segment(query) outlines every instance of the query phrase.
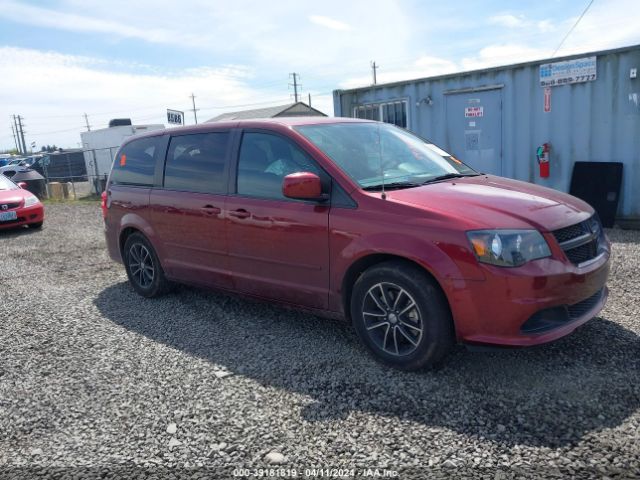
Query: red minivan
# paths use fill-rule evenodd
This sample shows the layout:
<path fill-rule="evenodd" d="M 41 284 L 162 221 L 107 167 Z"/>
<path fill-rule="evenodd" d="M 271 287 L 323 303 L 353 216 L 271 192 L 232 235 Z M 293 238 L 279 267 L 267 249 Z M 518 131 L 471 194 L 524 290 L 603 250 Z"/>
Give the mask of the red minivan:
<path fill-rule="evenodd" d="M 479 173 L 431 143 L 392 125 L 359 119 L 302 117 L 212 123 L 157 132 L 129 139 L 118 152 L 102 199 L 110 257 L 123 263 L 133 288 L 146 298 L 161 295 L 175 282 L 220 289 L 303 308 L 318 314 L 350 319 L 363 343 L 381 361 L 402 369 L 417 369 L 441 360 L 455 342 L 482 345 L 528 346 L 556 340 L 592 318 L 605 306 L 611 246 L 592 207 L 567 194 L 528 183 Z"/>

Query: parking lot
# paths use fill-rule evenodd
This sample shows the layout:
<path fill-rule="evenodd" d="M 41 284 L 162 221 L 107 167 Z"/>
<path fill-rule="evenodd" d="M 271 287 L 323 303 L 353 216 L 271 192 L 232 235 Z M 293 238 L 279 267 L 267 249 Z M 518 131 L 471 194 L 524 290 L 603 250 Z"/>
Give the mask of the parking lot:
<path fill-rule="evenodd" d="M 48 205 L 44 229 L 0 233 L 0 472 L 9 477 L 28 478 L 36 474 L 124 476 L 172 472 L 176 476 L 233 477 L 234 468 L 255 469 L 272 467 L 296 470 L 301 478 L 306 469 L 329 467 L 353 469 L 356 476 L 372 468 L 402 478 L 485 476 L 489 478 L 595 476 L 630 478 L 640 475 L 640 231 L 609 230 L 614 250 L 608 305 L 600 316 L 556 343 L 531 349 L 473 352 L 459 346 L 438 370 L 406 374 L 379 365 L 366 354 L 349 325 L 231 296 L 182 287 L 163 299 L 144 300 L 128 286 L 123 267 L 110 261 L 105 250 L 99 206 L 95 201 Z"/>

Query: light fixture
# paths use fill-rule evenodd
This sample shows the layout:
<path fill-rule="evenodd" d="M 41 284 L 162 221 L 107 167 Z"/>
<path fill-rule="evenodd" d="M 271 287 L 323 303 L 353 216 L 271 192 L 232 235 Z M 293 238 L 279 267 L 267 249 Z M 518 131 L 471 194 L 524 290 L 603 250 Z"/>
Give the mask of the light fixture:
<path fill-rule="evenodd" d="M 419 100 L 416 104 L 417 108 L 418 107 L 423 103 L 424 103 L 429 106 L 431 106 L 433 103 L 431 96 L 427 95 L 427 96 Z"/>

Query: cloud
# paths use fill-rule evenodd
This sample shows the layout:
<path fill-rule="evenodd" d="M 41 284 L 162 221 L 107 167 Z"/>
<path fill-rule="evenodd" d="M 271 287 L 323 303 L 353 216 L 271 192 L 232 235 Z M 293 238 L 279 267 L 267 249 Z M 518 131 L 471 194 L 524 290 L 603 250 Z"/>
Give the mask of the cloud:
<path fill-rule="evenodd" d="M 317 15 L 311 15 L 307 18 L 313 23 L 333 30 L 342 31 L 346 31 L 351 29 L 350 25 L 347 24 L 329 17 Z"/>
<path fill-rule="evenodd" d="M 548 49 L 531 47 L 519 44 L 496 44 L 489 45 L 479 50 L 476 55 L 463 58 L 460 63 L 462 70 L 470 70 L 481 69 L 510 64 L 542 59 L 549 56 Z"/>
<path fill-rule="evenodd" d="M 172 40 L 169 32 L 154 28 L 136 28 L 128 22 L 116 22 L 72 13 L 68 13 L 16 2 L 9 0 L 5 0 L 0 3 L 0 16 L 8 20 L 44 27 L 80 32 L 95 32 L 129 38 L 138 38 L 151 42 L 166 43 Z"/>
<path fill-rule="evenodd" d="M 378 83 L 388 83 L 397 81 L 434 76 L 455 72 L 460 70 L 460 66 L 453 61 L 433 56 L 424 55 L 412 62 L 409 62 L 406 67 L 394 68 L 382 68 L 377 74 L 377 79 Z M 347 89 L 369 85 L 372 83 L 372 75 L 368 76 L 360 76 L 347 79 L 341 82 L 339 88 Z"/>
<path fill-rule="evenodd" d="M 134 121 L 163 121 L 165 107 L 188 110 L 191 92 L 196 93 L 200 118 L 209 118 L 224 110 L 211 108 L 266 102 L 287 103 L 292 92 L 286 89 L 289 72 L 301 73 L 303 99 L 310 90 L 314 94 L 313 105 L 328 113 L 332 112 L 331 89 L 371 85 L 370 59 L 378 62 L 378 82 L 389 82 L 502 65 L 528 60 L 548 58 L 576 20 L 582 6 L 521 8 L 511 11 L 492 11 L 480 6 L 460 16 L 460 6 L 450 2 L 424 6 L 419 1 L 377 0 L 373 9 L 370 0 L 324 0 L 321 13 L 309 2 L 279 2 L 187 0 L 175 5 L 155 0 L 51 0 L 44 2 L 0 1 L 0 22 L 12 23 L 38 32 L 29 39 L 47 38 L 35 50 L 0 48 L 0 121 L 0 147 L 11 146 L 8 115 L 15 113 L 26 117 L 28 136 L 36 134 L 38 142 L 75 144 L 83 124 L 82 113 L 87 112 L 93 125 L 102 126 L 113 116 L 132 116 Z M 637 9 L 637 0 L 610 0 L 595 3 L 561 48 L 559 56 L 640 43 L 640 31 L 628 15 Z M 93 46 L 111 57 L 67 55 L 43 50 L 63 47 L 68 52 L 92 52 Z M 72 132 L 59 137 L 40 133 L 65 129 Z M 330 11 L 332 17 L 317 14 Z"/>
<path fill-rule="evenodd" d="M 637 22 L 630 19 L 637 19 L 638 4 L 636 0 L 611 0 L 607 2 L 595 2 L 587 13 L 576 27 L 558 53 L 558 55 L 567 55 L 575 53 L 592 51 L 632 45 L 640 43 L 640 30 Z M 577 21 L 577 15 L 565 21 L 562 30 L 563 34 Z M 559 43 L 563 35 L 555 40 L 555 43 Z"/>
<path fill-rule="evenodd" d="M 491 24 L 508 29 L 519 30 L 524 32 L 532 30 L 541 33 L 548 33 L 557 29 L 557 25 L 552 20 L 548 19 L 540 20 L 536 21 L 528 18 L 522 14 L 517 15 L 509 13 L 502 13 L 504 14 L 493 15 L 488 18 L 488 22 Z"/>
<path fill-rule="evenodd" d="M 27 142 L 36 141 L 37 145 L 50 144 L 73 146 L 80 140 L 79 133 L 84 130 L 83 113 L 87 112 L 93 128 L 105 128 L 110 118 L 130 116 L 135 123 L 164 123 L 166 107 L 187 111 L 187 119 L 191 122 L 189 94 L 195 92 L 201 121 L 224 111 L 226 106 L 240 110 L 235 106 L 256 103 L 284 104 L 289 102 L 287 92 L 252 88 L 246 82 L 255 75 L 251 68 L 233 65 L 216 68 L 200 68 L 162 74 L 119 72 L 109 71 L 109 61 L 35 50 L 0 46 L 0 67 L 3 87 L 0 91 L 0 117 L 5 119 L 14 114 L 20 114 L 25 118 Z M 0 133 L 0 148 L 10 148 L 13 141 L 8 129 Z"/>
<path fill-rule="evenodd" d="M 523 14 L 518 16 L 511 14 L 501 14 L 489 17 L 489 21 L 490 23 L 508 28 L 515 28 L 524 26 L 527 23 Z"/>
<path fill-rule="evenodd" d="M 235 0 L 231 3 L 205 0 L 185 0 L 179 5 L 158 4 L 157 0 L 112 0 L 108 2 L 93 0 L 58 0 L 37 6 L 13 0 L 0 0 L 0 18 L 13 22 L 56 30 L 84 34 L 116 43 L 122 40 L 141 41 L 153 45 L 165 45 L 172 50 L 189 49 L 189 55 L 206 54 L 228 58 L 241 56 L 245 63 L 269 65 L 273 68 L 282 67 L 299 69 L 313 66 L 332 67 L 339 58 L 345 63 L 373 54 L 386 55 L 408 46 L 411 17 L 396 0 L 378 0 L 374 9 L 367 0 L 353 0 L 349 2 L 326 0 L 322 7 L 330 11 L 340 11 L 340 17 L 334 18 L 316 14 L 308 2 L 257 2 L 253 0 Z M 349 48 L 345 50 L 344 37 L 335 35 L 326 35 L 325 29 L 340 32 L 350 31 Z M 393 24 L 396 32 L 392 37 L 383 35 L 371 36 L 372 31 L 383 31 Z M 308 22 L 300 22 L 301 17 L 324 28 L 309 28 Z M 351 28 L 355 21 L 368 27 L 364 29 Z"/>

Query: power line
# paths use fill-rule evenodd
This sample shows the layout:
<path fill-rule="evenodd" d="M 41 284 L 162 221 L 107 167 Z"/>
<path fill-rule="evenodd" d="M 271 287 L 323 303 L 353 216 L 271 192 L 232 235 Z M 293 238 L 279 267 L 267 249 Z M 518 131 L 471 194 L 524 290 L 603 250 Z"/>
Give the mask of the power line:
<path fill-rule="evenodd" d="M 82 125 L 84 126 L 79 126 L 72 128 L 61 130 L 52 131 L 38 132 L 31 132 L 31 135 L 34 136 L 48 135 L 50 134 L 63 133 L 75 131 L 77 132 L 82 130 L 86 126 Z"/>
<path fill-rule="evenodd" d="M 207 110 L 222 109 L 237 108 L 257 106 L 278 103 L 286 102 L 290 99 L 280 99 L 274 100 L 254 103 L 248 104 L 234 105 L 230 105 L 214 106 L 201 108 L 198 110 Z"/>
<path fill-rule="evenodd" d="M 590 0 L 586 7 L 583 11 L 582 13 L 567 33 L 562 40 L 551 56 L 551 58 L 555 57 L 556 54 L 573 31 L 580 22 L 591 6 L 594 2 L 596 0 Z"/>
<path fill-rule="evenodd" d="M 289 99 L 283 98 L 265 101 L 241 104 L 229 105 L 222 105 L 210 106 L 202 108 L 196 108 L 196 111 L 219 110 L 238 108 L 246 108 L 265 105 L 272 105 L 286 103 Z M 85 129 L 89 130 L 91 126 L 88 120 L 89 114 L 85 113 L 81 115 L 84 119 L 84 125 L 54 130 L 39 131 L 31 132 L 30 136 L 39 136 L 72 132 L 74 131 L 79 132 Z M 138 120 L 146 120 L 155 118 L 159 118 L 163 115 L 159 112 L 158 114 L 146 115 L 142 117 L 138 117 Z M 72 114 L 68 115 L 62 115 L 50 116 L 49 118 L 78 117 L 78 114 Z M 325 95 L 329 95 L 333 92 L 314 93 L 317 97 Z M 142 110 L 159 109 L 164 107 L 154 106 L 156 107 L 146 107 Z M 298 81 L 298 75 L 296 72 L 296 82 L 298 89 L 302 86 Z M 122 111 L 113 111 L 109 114 L 122 114 Z M 193 95 L 192 104 L 195 108 L 194 101 L 195 95 Z M 17 119 L 16 122 L 16 132 L 20 132 L 17 128 Z M 196 114 L 194 111 L 194 119 L 197 119 Z M 298 98 L 301 96 L 298 90 Z M 38 117 L 41 118 L 47 118 L 49 117 Z"/>
<path fill-rule="evenodd" d="M 284 103 L 289 99 L 278 99 L 274 100 L 247 104 L 215 106 L 196 109 L 200 111 L 235 108 L 249 107 L 261 105 Z M 51 131 L 43 131 L 31 132 L 31 136 L 50 135 L 48 134 L 64 133 L 86 129 L 86 125 Z M 148 120 L 162 117 L 162 113 L 157 113 L 159 114 L 147 115 L 141 117 L 137 117 L 137 120 Z M 117 114 L 122 112 L 113 112 Z M 153 108 L 159 108 L 158 106 Z M 78 115 L 72 115 L 75 117 Z"/>

